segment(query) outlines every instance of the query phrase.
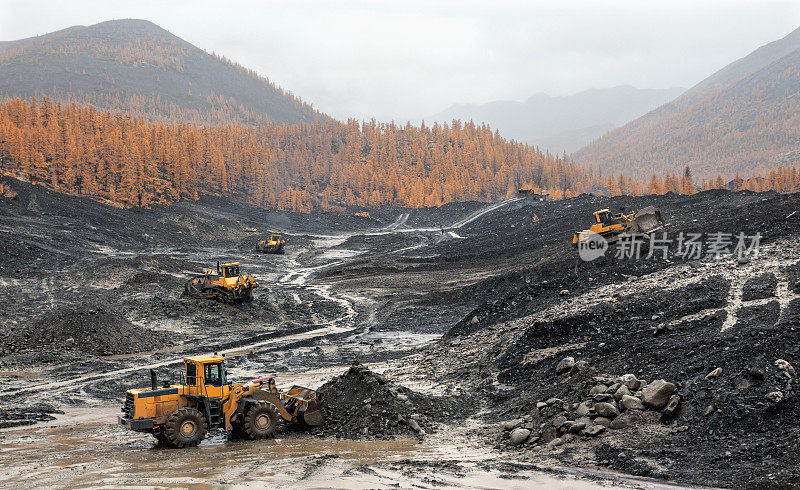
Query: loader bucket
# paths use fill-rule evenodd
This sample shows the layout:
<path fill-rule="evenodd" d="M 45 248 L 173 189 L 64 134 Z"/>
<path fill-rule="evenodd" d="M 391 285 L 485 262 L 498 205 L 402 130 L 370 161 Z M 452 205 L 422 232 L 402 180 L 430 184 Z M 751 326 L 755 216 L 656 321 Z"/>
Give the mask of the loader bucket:
<path fill-rule="evenodd" d="M 629 222 L 626 230 L 628 233 L 645 234 L 649 234 L 664 228 L 665 224 L 658 209 L 653 206 L 648 206 L 637 212 L 632 221 Z"/>
<path fill-rule="evenodd" d="M 308 425 L 313 427 L 322 425 L 325 419 L 325 413 L 319 403 L 315 401 L 311 401 L 302 411 L 302 417 L 304 422 Z"/>

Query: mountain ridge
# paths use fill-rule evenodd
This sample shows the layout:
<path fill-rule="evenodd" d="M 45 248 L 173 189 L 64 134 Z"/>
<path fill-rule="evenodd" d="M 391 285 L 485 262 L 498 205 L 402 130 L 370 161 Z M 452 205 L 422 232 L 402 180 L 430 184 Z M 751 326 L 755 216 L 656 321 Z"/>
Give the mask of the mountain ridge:
<path fill-rule="evenodd" d="M 272 121 L 283 123 L 309 122 L 325 115 L 263 77 L 222 57 L 206 52 L 155 24 L 144 19 L 122 19 L 106 21 L 89 26 L 73 26 L 43 35 L 0 43 L 0 94 L 10 98 L 30 99 L 35 96 L 47 96 L 58 102 L 95 105 L 99 110 L 121 111 L 154 122 L 189 122 L 205 125 L 236 123 L 257 124 Z"/>
<path fill-rule="evenodd" d="M 624 173 L 641 178 L 653 173 L 660 175 L 666 170 L 677 173 L 688 166 L 696 177 L 713 178 L 718 174 L 731 179 L 738 171 L 744 174 L 765 173 L 780 165 L 793 165 L 800 162 L 800 115 L 800 102 L 796 96 L 800 93 L 800 27 L 783 38 L 760 47 L 712 74 L 671 102 L 596 139 L 571 155 L 577 162 L 596 166 L 607 173 Z"/>

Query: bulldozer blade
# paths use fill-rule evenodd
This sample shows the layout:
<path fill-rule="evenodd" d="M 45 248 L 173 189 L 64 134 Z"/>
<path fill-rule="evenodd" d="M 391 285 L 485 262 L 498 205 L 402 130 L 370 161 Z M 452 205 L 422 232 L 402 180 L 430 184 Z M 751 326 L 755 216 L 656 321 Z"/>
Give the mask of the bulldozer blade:
<path fill-rule="evenodd" d="M 649 234 L 664 228 L 665 224 L 658 209 L 653 206 L 648 206 L 637 212 L 633 219 L 629 224 L 626 230 L 628 233 Z"/>

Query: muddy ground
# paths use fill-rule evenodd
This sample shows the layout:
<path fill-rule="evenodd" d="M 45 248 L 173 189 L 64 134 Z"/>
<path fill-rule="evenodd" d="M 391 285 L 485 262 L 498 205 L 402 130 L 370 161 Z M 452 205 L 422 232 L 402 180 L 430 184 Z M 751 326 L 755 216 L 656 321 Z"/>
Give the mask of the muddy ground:
<path fill-rule="evenodd" d="M 800 434 L 794 373 L 775 366 L 778 358 L 800 368 L 800 282 L 798 246 L 800 196 L 713 191 L 690 196 L 599 198 L 590 195 L 547 204 L 517 198 L 496 204 L 455 203 L 433 210 L 379 209 L 365 216 L 271 212 L 211 197 L 152 210 L 122 210 L 11 181 L 19 197 L 0 200 L 0 285 L 0 425 L 4 458 L 15 463 L 4 479 L 7 485 L 21 484 L 34 470 L 44 485 L 104 485 L 233 484 L 247 482 L 289 487 L 301 480 L 312 486 L 452 486 L 609 485 L 659 487 L 667 482 L 724 487 L 783 487 L 800 485 L 795 443 Z M 183 354 L 226 352 L 231 378 L 241 381 L 276 372 L 279 385 L 304 384 L 328 393 L 333 414 L 321 430 L 306 432 L 283 428 L 277 440 L 251 444 L 215 435 L 187 455 L 171 453 L 169 467 L 151 471 L 166 454 L 149 437 L 114 426 L 114 416 L 127 388 L 149 384 L 148 369 L 153 367 L 162 379 L 175 378 Z M 685 260 L 679 257 L 581 262 L 569 244 L 572 232 L 584 228 L 596 208 L 635 209 L 656 204 L 666 218 L 668 234 L 726 232 L 762 235 L 759 256 L 740 261 L 728 256 Z M 579 406 L 614 396 L 597 392 L 599 384 L 611 389 L 625 374 L 649 382 L 662 378 L 675 385 L 677 408 L 666 416 L 661 409 L 623 410 L 620 422 L 592 436 L 572 428 L 600 425 L 597 413 L 578 415 Z M 236 306 L 181 297 L 184 281 L 217 261 L 236 259 L 261 282 L 254 303 Z M 253 250 L 258 237 L 275 231 L 287 234 L 286 255 L 259 255 Z M 582 369 L 556 373 L 558 363 L 568 356 Z M 513 428 L 530 432 L 524 441 L 510 442 Z"/>

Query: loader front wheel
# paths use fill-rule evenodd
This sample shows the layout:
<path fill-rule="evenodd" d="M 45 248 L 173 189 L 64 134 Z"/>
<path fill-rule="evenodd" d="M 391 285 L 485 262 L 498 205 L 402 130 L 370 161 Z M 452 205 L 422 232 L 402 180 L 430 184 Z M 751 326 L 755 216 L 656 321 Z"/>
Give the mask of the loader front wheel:
<path fill-rule="evenodd" d="M 173 412 L 169 417 L 164 428 L 164 432 L 171 445 L 179 448 L 196 446 L 203 440 L 206 435 L 208 429 L 208 425 L 203 415 L 196 409 L 189 407 L 184 407 Z"/>
<path fill-rule="evenodd" d="M 274 405 L 267 401 L 258 401 L 249 408 L 245 416 L 244 423 L 244 428 L 246 433 L 249 438 L 254 440 L 267 438 L 274 435 L 279 419 L 278 411 Z"/>

